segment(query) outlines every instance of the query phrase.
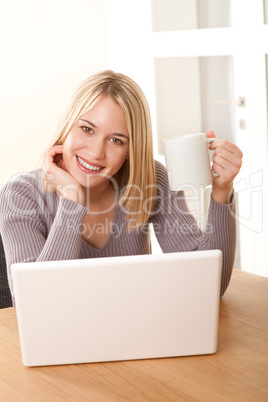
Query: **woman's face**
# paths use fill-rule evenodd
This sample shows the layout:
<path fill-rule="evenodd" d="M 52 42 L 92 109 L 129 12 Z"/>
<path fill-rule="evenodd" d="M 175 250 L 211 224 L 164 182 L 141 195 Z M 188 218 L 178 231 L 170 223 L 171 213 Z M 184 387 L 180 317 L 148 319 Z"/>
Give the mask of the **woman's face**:
<path fill-rule="evenodd" d="M 107 184 L 109 180 L 122 166 L 129 154 L 129 135 L 123 111 L 121 108 L 110 96 L 107 95 L 100 98 L 88 112 L 81 116 L 69 133 L 64 143 L 63 150 L 63 158 L 67 171 L 84 187 L 94 187 Z"/>

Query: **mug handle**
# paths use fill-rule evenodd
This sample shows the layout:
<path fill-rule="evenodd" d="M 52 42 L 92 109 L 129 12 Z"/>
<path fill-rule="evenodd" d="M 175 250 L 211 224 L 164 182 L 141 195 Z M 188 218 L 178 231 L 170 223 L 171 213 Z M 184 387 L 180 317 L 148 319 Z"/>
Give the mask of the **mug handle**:
<path fill-rule="evenodd" d="M 217 140 L 217 138 L 207 138 L 206 141 L 207 141 L 207 145 L 208 145 L 212 142 Z M 215 173 L 212 169 L 212 176 L 215 177 L 219 177 L 219 174 Z M 211 160 L 212 163 L 212 158 L 210 158 Z"/>

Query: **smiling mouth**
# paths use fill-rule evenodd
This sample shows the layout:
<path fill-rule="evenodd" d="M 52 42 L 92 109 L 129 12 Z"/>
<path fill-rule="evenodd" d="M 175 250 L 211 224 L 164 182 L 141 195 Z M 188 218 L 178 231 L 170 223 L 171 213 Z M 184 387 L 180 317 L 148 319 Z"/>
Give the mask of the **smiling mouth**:
<path fill-rule="evenodd" d="M 99 171 L 105 167 L 92 165 L 86 162 L 81 158 L 78 156 L 76 156 L 77 159 L 79 164 L 86 169 L 90 171 L 94 171 L 95 172 Z"/>

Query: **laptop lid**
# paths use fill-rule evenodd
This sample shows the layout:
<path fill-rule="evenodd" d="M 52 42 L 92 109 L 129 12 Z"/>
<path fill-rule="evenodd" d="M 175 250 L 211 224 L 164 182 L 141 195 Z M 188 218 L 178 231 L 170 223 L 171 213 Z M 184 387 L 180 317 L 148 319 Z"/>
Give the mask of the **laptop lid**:
<path fill-rule="evenodd" d="M 12 273 L 23 365 L 32 366 L 83 363 L 178 356 L 216 353 L 222 252 L 218 250 L 191 252 L 87 259 L 13 264 L 11 269 Z"/>

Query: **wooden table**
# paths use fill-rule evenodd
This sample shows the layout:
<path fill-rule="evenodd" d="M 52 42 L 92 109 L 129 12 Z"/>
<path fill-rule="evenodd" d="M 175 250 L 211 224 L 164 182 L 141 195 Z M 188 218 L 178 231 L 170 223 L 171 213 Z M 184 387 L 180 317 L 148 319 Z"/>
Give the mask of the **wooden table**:
<path fill-rule="evenodd" d="M 213 355 L 105 363 L 29 368 L 22 366 L 16 316 L 13 308 L 0 310 L 0 401 L 35 401 L 92 401 L 96 402 L 115 401 L 218 401 L 252 402 L 268 401 L 268 279 L 240 271 L 235 269 L 230 285 L 220 304 L 219 337 L 217 353 Z"/>

